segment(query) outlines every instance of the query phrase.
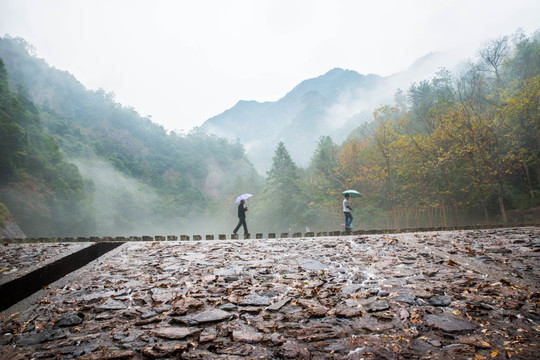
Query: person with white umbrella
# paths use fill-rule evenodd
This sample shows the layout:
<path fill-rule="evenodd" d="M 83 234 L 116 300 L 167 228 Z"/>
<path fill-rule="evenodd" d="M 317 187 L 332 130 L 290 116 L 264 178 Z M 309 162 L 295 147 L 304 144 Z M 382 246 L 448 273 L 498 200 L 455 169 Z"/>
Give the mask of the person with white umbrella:
<path fill-rule="evenodd" d="M 233 231 L 233 235 L 237 235 L 236 234 L 239 229 L 242 225 L 244 229 L 244 236 L 249 236 L 249 234 L 246 221 L 246 212 L 249 209 L 246 205 L 244 208 L 245 200 L 246 199 L 252 196 L 251 194 L 242 194 L 244 195 L 240 195 L 236 200 L 235 203 L 239 203 L 238 208 L 238 216 L 239 220 L 238 224 L 234 230 Z"/>

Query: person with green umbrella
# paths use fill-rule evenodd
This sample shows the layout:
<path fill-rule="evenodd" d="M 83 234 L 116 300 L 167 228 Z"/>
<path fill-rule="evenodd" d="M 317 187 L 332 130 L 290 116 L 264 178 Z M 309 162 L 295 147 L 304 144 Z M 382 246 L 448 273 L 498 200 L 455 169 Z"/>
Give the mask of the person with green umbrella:
<path fill-rule="evenodd" d="M 349 202 L 349 198 L 352 196 L 353 197 L 360 197 L 361 195 L 362 194 L 355 190 L 347 190 L 343 192 L 345 199 L 344 197 L 343 204 L 343 212 L 345 216 L 345 230 L 349 232 L 352 228 L 352 224 L 353 218 L 352 213 L 352 209 Z"/>
<path fill-rule="evenodd" d="M 345 193 L 343 203 L 343 212 L 345 216 L 345 230 L 348 231 L 351 229 L 352 225 L 353 218 L 352 213 L 352 209 L 349 202 L 349 194 Z"/>

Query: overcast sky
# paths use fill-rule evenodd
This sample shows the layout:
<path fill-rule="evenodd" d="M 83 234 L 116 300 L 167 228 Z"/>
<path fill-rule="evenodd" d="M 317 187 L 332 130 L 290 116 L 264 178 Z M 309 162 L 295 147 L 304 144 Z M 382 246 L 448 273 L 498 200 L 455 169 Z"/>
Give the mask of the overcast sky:
<path fill-rule="evenodd" d="M 143 116 L 149 115 L 168 130 L 188 130 L 234 106 L 239 100 L 276 101 L 303 80 L 319 76 L 336 67 L 353 70 L 363 74 L 389 75 L 406 69 L 418 58 L 432 51 L 459 51 L 472 57 L 485 41 L 514 33 L 520 27 L 528 36 L 540 27 L 540 0 L 374 0 L 370 1 L 268 0 L 199 0 L 195 1 L 161 0 L 0 0 L 0 34 L 23 38 L 35 46 L 37 56 L 46 60 L 49 65 L 70 72 L 89 89 L 103 88 L 106 92 L 114 92 L 118 102 L 125 106 L 132 106 Z"/>

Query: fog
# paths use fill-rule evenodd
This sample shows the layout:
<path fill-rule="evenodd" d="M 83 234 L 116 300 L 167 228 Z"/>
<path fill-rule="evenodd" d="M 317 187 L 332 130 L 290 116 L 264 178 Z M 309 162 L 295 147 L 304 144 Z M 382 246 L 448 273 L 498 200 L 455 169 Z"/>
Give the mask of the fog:
<path fill-rule="evenodd" d="M 387 76 L 403 71 L 419 58 L 433 51 L 457 51 L 469 53 L 485 40 L 512 33 L 521 27 L 527 34 L 537 29 L 540 4 L 538 0 L 491 1 L 487 0 L 427 1 L 420 0 L 350 1 L 329 2 L 325 1 L 210 1 L 198 2 L 122 0 L 109 1 L 103 0 L 1 0 L 0 5 L 0 35 L 21 36 L 35 46 L 38 56 L 45 58 L 50 65 L 70 72 L 87 87 L 115 93 L 119 103 L 133 107 L 144 116 L 148 115 L 168 130 L 181 129 L 188 130 L 230 107 L 240 100 L 276 101 L 302 80 L 320 75 L 335 67 L 354 70 L 360 73 Z"/>
<path fill-rule="evenodd" d="M 475 58 L 475 52 L 464 54 L 453 52 L 442 52 L 438 53 L 431 53 L 415 61 L 409 69 L 380 79 L 374 88 L 367 89 L 361 88 L 354 91 L 343 92 L 337 102 L 330 107 L 325 114 L 326 122 L 330 128 L 335 142 L 342 143 L 353 129 L 372 119 L 372 112 L 379 107 L 387 105 L 391 106 L 395 105 L 395 96 L 398 89 L 406 92 L 413 83 L 417 83 L 433 78 L 437 72 L 444 68 L 453 72 L 468 62 L 470 58 Z M 300 163 L 305 164 L 305 158 Z"/>
<path fill-rule="evenodd" d="M 119 172 L 106 162 L 99 160 L 76 159 L 72 161 L 77 165 L 83 177 L 93 183 L 94 189 L 93 195 L 96 206 L 95 211 L 97 227 L 94 236 L 107 236 L 180 235 L 228 233 L 233 229 L 236 213 L 236 206 L 232 203 L 228 211 L 214 207 L 213 213 L 207 213 L 186 217 L 181 215 L 173 216 L 160 214 L 161 205 L 170 200 L 165 196 L 160 196 L 148 186 Z"/>

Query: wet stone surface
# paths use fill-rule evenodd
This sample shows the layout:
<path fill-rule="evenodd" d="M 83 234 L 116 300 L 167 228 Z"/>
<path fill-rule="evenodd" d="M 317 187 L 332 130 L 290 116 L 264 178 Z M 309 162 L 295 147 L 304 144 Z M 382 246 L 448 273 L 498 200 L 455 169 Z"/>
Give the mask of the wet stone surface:
<path fill-rule="evenodd" d="M 2 314 L 0 339 L 0 358 L 13 360 L 34 358 L 87 359 L 512 359 L 538 359 L 540 320 L 540 227 L 510 229 L 414 233 L 409 234 L 232 241 L 166 242 L 128 242 L 73 274 L 61 287 L 52 285 L 45 297 L 20 312 Z"/>
<path fill-rule="evenodd" d="M 4 243 L 0 245 L 0 285 L 19 277 L 23 276 L 36 269 L 92 245 L 92 243 L 69 243 L 30 243 L 26 244 Z"/>

